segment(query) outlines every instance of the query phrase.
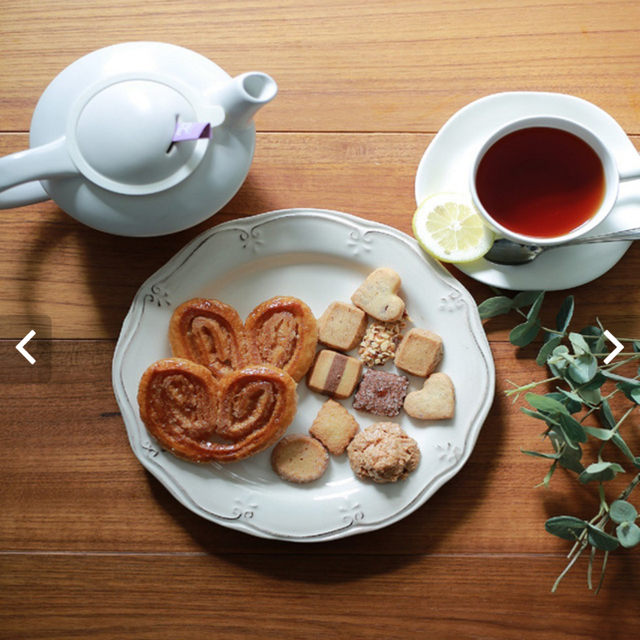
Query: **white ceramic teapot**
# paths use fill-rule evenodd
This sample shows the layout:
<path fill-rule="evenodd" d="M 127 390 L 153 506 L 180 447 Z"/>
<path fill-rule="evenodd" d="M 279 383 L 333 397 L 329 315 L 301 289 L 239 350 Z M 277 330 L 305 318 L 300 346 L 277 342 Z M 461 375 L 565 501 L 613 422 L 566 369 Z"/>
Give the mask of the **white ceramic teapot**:
<path fill-rule="evenodd" d="M 276 96 L 277 86 L 270 76 L 255 71 L 232 78 L 212 61 L 190 50 L 170 44 L 151 42 L 131 42 L 103 48 L 84 56 L 62 71 L 45 90 L 34 111 L 30 133 L 30 149 L 0 158 L 0 208 L 11 208 L 51 199 L 72 217 L 96 229 L 124 236 L 157 236 L 186 229 L 212 216 L 236 194 L 248 174 L 255 146 L 255 129 L 252 120 L 257 110 Z M 184 135 L 191 130 L 203 133 Z"/>

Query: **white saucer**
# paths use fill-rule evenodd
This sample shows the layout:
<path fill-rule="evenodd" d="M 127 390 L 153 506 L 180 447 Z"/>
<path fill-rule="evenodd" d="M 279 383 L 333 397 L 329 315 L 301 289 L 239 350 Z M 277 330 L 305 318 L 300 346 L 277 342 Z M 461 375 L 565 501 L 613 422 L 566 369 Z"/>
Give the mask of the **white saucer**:
<path fill-rule="evenodd" d="M 431 194 L 442 192 L 468 193 L 468 177 L 474 156 L 484 140 L 492 131 L 508 120 L 535 114 L 571 117 L 591 129 L 609 145 L 621 171 L 638 164 L 638 153 L 623 129 L 609 114 L 585 100 L 564 94 L 537 92 L 507 92 L 488 96 L 467 105 L 448 120 L 432 141 L 421 160 L 416 174 L 415 195 L 418 204 Z M 474 279 L 499 288 L 517 290 L 560 290 L 579 286 L 595 279 L 607 272 L 621 259 L 631 242 L 616 242 L 554 249 L 542 255 L 531 264 L 516 266 L 495 265 L 483 259 L 456 267 Z M 608 218 L 591 233 L 598 234 L 637 226 L 640 199 L 637 184 L 621 183 L 618 203 Z"/>

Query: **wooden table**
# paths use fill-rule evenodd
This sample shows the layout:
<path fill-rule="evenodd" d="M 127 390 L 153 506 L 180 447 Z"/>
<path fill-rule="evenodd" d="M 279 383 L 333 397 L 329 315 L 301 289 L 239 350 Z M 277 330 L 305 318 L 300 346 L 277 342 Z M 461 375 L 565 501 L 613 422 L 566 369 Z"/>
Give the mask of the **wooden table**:
<path fill-rule="evenodd" d="M 549 590 L 566 563 L 568 544 L 544 532 L 545 519 L 567 512 L 589 518 L 597 508 L 596 493 L 559 471 L 548 489 L 536 488 L 548 466 L 520 451 L 538 446 L 541 424 L 527 417 L 504 394 L 511 380 L 520 384 L 546 376 L 533 362 L 533 349 L 518 353 L 506 339 L 515 318 L 490 320 L 486 325 L 496 365 L 496 399 L 471 457 L 461 472 L 415 513 L 384 530 L 325 543 L 301 545 L 252 537 L 205 521 L 179 504 L 158 481 L 145 472 L 132 453 L 111 385 L 111 358 L 122 321 L 140 284 L 199 232 L 222 222 L 280 208 L 313 207 L 341 210 L 411 233 L 414 176 L 420 157 L 444 122 L 468 102 L 495 92 L 517 90 L 564 92 L 584 98 L 610 112 L 640 149 L 640 5 L 637 1 L 409 0 L 281 0 L 102 2 L 0 0 L 0 155 L 27 148 L 31 114 L 42 91 L 56 74 L 84 53 L 109 44 L 142 39 L 174 42 L 207 56 L 233 75 L 256 68 L 276 78 L 280 95 L 257 116 L 257 149 L 250 175 L 238 194 L 221 212 L 197 228 L 159 239 L 123 239 L 100 233 L 75 222 L 51 202 L 3 212 L 0 221 L 0 315 L 18 318 L 40 314 L 52 320 L 52 377 L 47 383 L 12 379 L 6 368 L 22 366 L 13 347 L 22 335 L 6 321 L 2 339 L 5 375 L 0 390 L 0 638 L 366 638 L 620 638 L 637 636 L 640 557 L 636 551 L 612 553 L 603 589 L 597 597 L 586 588 L 586 561 L 579 561 L 553 596 Z M 639 244 L 602 278 L 575 289 L 577 327 L 599 320 L 616 336 L 640 336 Z M 478 302 L 493 294 L 488 287 L 451 270 Z M 567 292 L 549 294 L 549 313 L 553 313 Z"/>

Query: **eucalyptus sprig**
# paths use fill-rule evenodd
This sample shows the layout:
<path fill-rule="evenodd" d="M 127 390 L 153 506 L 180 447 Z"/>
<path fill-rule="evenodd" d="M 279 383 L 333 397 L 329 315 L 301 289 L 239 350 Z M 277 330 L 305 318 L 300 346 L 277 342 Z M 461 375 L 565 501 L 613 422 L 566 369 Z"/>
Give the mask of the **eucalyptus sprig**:
<path fill-rule="evenodd" d="M 629 348 L 618 355 L 613 363 L 603 363 L 609 352 L 601 322 L 574 332 L 569 329 L 573 316 L 575 303 L 572 295 L 566 297 L 556 315 L 554 327 L 545 327 L 540 320 L 545 291 L 519 293 L 512 298 L 500 294 L 479 304 L 480 317 L 486 319 L 513 312 L 521 317 L 521 321 L 510 331 L 509 340 L 516 347 L 526 347 L 542 335 L 542 345 L 537 354 L 536 364 L 549 369 L 550 377 L 524 385 L 516 385 L 504 393 L 516 400 L 522 396 L 529 406 L 520 408 L 527 415 L 544 423 L 543 438 L 550 442 L 550 451 L 526 451 L 522 453 L 551 461 L 550 466 L 540 485 L 548 487 L 555 471 L 561 467 L 574 476 L 579 484 L 596 484 L 599 498 L 599 510 L 592 519 L 586 520 L 570 515 L 552 517 L 546 521 L 545 528 L 549 533 L 574 543 L 568 555 L 568 564 L 552 586 L 554 593 L 562 579 L 585 551 L 590 550 L 587 574 L 589 589 L 593 588 L 592 576 L 596 553 L 603 552 L 603 561 L 596 594 L 602 586 L 609 554 L 619 548 L 631 548 L 640 544 L 640 528 L 637 523 L 638 512 L 628 499 L 640 481 L 640 457 L 633 452 L 623 437 L 640 402 L 640 369 L 634 377 L 619 375 L 613 371 L 640 359 L 640 339 L 617 338 Z M 611 501 L 607 496 L 607 484 L 620 474 L 631 474 L 632 478 L 625 489 Z M 614 414 L 611 398 L 622 393 L 624 407 L 617 418 Z M 611 459 L 613 449 L 619 450 L 626 460 L 626 467 Z M 594 449 L 588 444 L 595 444 L 595 458 L 589 461 L 582 459 L 585 451 Z M 546 394 L 532 391 L 542 385 L 552 385 L 554 390 Z M 589 416 L 596 417 L 598 426 L 590 426 L 584 423 Z"/>

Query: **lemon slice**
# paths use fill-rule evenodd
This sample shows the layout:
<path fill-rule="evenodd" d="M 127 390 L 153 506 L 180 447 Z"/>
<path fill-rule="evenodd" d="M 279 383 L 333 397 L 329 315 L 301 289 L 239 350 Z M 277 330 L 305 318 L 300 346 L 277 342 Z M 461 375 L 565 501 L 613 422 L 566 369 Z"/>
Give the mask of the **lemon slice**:
<path fill-rule="evenodd" d="M 439 193 L 427 198 L 420 204 L 413 217 L 413 232 L 419 243 L 426 252 L 443 262 L 454 263 L 465 263 L 479 259 L 487 253 L 494 241 L 494 234 L 483 222 L 468 195 L 462 194 Z"/>

